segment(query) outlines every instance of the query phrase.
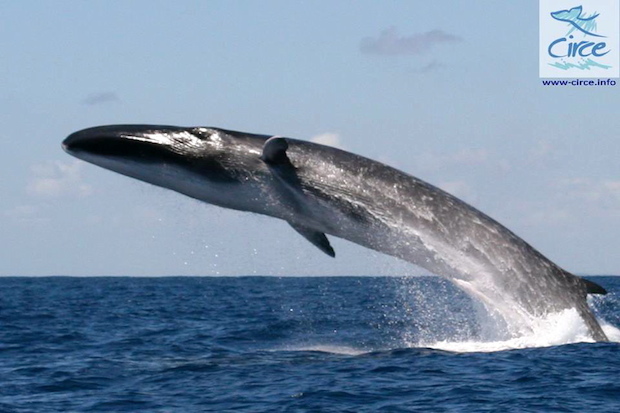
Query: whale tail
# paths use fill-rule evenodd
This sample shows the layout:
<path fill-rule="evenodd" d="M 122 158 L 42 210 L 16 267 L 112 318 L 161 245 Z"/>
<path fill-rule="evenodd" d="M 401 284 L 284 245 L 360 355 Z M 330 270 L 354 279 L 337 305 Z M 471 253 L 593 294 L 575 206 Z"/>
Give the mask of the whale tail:
<path fill-rule="evenodd" d="M 586 289 L 586 293 L 589 294 L 599 294 L 603 295 L 607 294 L 607 290 L 601 286 L 593 282 L 583 278 L 581 278 L 581 280 Z"/>
<path fill-rule="evenodd" d="M 602 342 L 609 341 L 609 340 L 592 311 L 589 307 L 585 299 L 588 294 L 607 294 L 607 290 L 595 282 L 579 277 L 572 275 L 580 281 L 584 297 L 584 301 L 577 305 L 577 310 L 586 324 L 594 340 Z"/>

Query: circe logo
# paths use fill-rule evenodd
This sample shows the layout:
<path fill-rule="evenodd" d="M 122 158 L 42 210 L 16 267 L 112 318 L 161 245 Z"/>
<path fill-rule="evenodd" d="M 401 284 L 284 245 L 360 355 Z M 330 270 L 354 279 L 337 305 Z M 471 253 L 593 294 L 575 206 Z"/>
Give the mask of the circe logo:
<path fill-rule="evenodd" d="M 620 64 L 619 59 L 619 38 L 620 4 L 619 0 L 540 0 L 539 24 L 540 28 L 539 39 L 539 76 L 545 78 L 608 78 L 619 77 Z"/>

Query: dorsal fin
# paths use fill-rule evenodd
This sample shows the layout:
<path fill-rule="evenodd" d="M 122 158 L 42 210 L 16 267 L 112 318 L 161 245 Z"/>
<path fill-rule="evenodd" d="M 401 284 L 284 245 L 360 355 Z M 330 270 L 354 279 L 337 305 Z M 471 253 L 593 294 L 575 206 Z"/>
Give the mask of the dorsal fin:
<path fill-rule="evenodd" d="M 266 141 L 263 146 L 263 151 L 261 157 L 263 161 L 269 164 L 282 164 L 291 163 L 286 153 L 288 147 L 288 143 L 285 138 L 277 136 L 273 136 Z"/>
<path fill-rule="evenodd" d="M 304 226 L 295 224 L 288 222 L 296 231 L 326 254 L 332 257 L 335 257 L 335 252 L 330 243 L 326 235 L 322 232 L 320 232 Z"/>

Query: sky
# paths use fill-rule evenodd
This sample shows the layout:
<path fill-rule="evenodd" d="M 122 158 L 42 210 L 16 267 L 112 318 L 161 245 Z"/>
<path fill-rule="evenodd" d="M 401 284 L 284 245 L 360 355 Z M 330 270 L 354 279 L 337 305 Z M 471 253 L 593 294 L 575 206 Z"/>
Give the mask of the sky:
<path fill-rule="evenodd" d="M 67 1 L 0 2 L 0 126 L 0 275 L 411 275 L 427 273 L 409 264 L 331 237 L 338 258 L 329 258 L 293 231 L 285 222 L 241 212 L 219 209 L 76 160 L 61 150 L 60 142 L 75 130 L 104 124 L 143 123 L 215 127 L 319 141 L 386 163 L 451 192 L 505 225 L 563 268 L 578 274 L 620 274 L 620 135 L 620 87 L 543 87 L 538 76 L 538 2 L 457 1 Z"/>

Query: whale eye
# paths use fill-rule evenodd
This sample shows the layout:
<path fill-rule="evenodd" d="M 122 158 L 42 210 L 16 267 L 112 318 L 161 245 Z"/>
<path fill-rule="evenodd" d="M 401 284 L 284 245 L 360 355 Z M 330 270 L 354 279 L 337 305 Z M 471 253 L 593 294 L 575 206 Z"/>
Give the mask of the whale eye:
<path fill-rule="evenodd" d="M 217 130 L 211 128 L 203 127 L 195 127 L 197 128 L 193 128 L 189 129 L 189 132 L 193 135 L 201 140 L 205 141 L 210 140 L 213 136 L 217 134 Z"/>

